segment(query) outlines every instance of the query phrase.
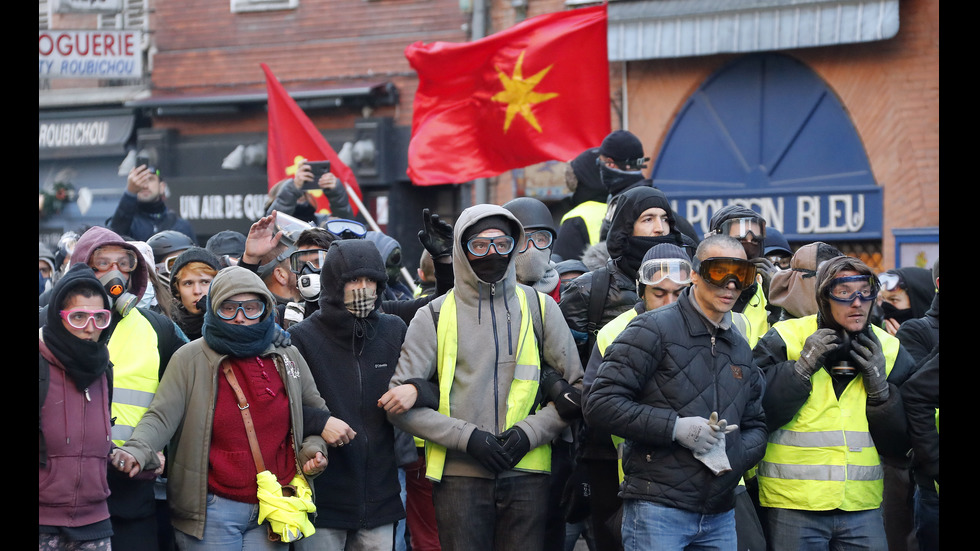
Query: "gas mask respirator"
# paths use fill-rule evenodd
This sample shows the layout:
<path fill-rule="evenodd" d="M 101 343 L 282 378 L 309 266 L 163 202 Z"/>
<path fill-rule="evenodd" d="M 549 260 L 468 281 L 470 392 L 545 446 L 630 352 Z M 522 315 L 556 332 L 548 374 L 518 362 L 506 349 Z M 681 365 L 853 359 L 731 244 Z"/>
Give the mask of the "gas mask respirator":
<path fill-rule="evenodd" d="M 114 310 L 122 316 L 126 316 L 139 302 L 139 298 L 127 291 L 127 281 L 119 270 L 112 270 L 103 274 L 99 279 L 110 298 Z"/>

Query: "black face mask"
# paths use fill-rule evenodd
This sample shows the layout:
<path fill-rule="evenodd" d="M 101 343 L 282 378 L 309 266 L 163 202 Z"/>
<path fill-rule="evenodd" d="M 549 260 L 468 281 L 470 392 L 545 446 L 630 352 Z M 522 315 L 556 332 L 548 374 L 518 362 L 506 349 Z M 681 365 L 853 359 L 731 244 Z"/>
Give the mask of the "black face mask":
<path fill-rule="evenodd" d="M 634 184 L 644 179 L 642 172 L 638 171 L 627 171 L 609 168 L 603 164 L 599 164 L 600 179 L 610 194 L 617 195 L 629 188 Z"/>
<path fill-rule="evenodd" d="M 911 308 L 901 309 L 896 308 L 893 304 L 886 302 L 882 302 L 881 307 L 884 319 L 893 319 L 900 324 L 904 323 L 906 321 L 913 319 L 913 312 Z"/>
<path fill-rule="evenodd" d="M 482 257 L 470 260 L 470 264 L 475 274 L 483 281 L 489 283 L 495 283 L 501 280 L 505 276 L 509 262 L 509 256 L 504 256 L 494 253 Z"/>
<path fill-rule="evenodd" d="M 643 258 L 648 250 L 652 247 L 662 243 L 679 244 L 678 240 L 675 234 L 670 234 L 662 236 L 629 236 L 627 239 L 627 247 L 622 261 L 618 266 L 632 278 L 635 279 Z"/>

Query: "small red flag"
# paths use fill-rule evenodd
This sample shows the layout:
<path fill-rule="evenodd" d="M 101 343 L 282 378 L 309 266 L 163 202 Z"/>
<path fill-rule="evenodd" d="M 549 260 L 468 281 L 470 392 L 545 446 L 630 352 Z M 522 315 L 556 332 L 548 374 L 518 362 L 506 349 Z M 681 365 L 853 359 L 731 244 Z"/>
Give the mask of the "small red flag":
<path fill-rule="evenodd" d="M 588 148 L 598 146 L 610 130 L 610 112 L 606 9 L 605 5 L 547 14 L 531 18 L 509 29 L 470 43 L 415 43 L 404 51 L 420 82 L 414 100 L 412 135 L 408 153 L 408 176 L 417 185 L 463 182 L 550 160 L 567 161 Z"/>
<path fill-rule="evenodd" d="M 352 170 L 342 162 L 323 136 L 316 128 L 308 117 L 288 94 L 266 64 L 260 64 L 266 76 L 268 100 L 268 140 L 267 173 L 269 189 L 283 179 L 294 175 L 301 160 L 316 161 L 329 160 L 331 164 L 331 172 L 342 182 L 350 185 L 359 198 L 364 198 Z M 317 212 L 329 213 L 329 203 L 320 190 L 313 190 L 312 194 L 317 197 Z M 358 211 L 355 202 L 351 200 L 351 207 L 355 215 Z"/>

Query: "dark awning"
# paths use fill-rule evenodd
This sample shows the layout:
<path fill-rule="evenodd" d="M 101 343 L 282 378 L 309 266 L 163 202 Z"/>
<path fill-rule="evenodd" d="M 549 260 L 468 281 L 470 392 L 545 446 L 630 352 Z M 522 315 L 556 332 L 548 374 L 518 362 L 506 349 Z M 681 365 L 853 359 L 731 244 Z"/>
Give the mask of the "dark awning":
<path fill-rule="evenodd" d="M 127 107 L 147 110 L 151 116 L 175 116 L 209 114 L 235 113 L 264 106 L 267 102 L 267 94 L 264 90 L 259 92 L 231 94 L 189 95 L 173 96 L 157 95 L 144 99 L 130 101 L 123 104 Z M 397 88 L 390 82 L 379 82 L 356 86 L 293 91 L 289 91 L 290 95 L 303 110 L 314 109 L 335 108 L 345 106 L 375 106 L 396 104 L 398 95 Z"/>

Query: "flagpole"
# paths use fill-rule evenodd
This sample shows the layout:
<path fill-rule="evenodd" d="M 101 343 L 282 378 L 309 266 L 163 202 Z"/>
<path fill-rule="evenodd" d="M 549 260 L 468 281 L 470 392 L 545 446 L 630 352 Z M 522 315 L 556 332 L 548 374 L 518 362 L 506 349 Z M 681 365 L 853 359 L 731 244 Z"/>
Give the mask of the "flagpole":
<path fill-rule="evenodd" d="M 379 226 L 351 187 L 348 183 L 344 183 L 345 188 L 351 201 L 356 205 L 360 212 L 368 222 L 370 227 L 376 232 L 383 233 Z M 408 285 L 414 295 L 417 291 L 417 287 L 406 268 L 401 265 L 400 270 L 401 275 Z"/>

